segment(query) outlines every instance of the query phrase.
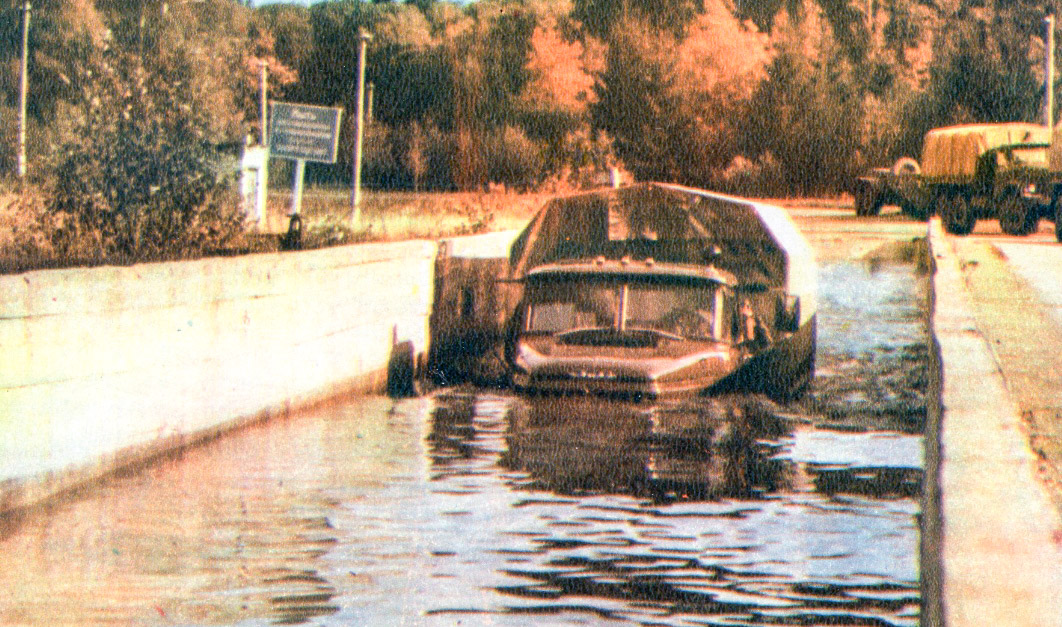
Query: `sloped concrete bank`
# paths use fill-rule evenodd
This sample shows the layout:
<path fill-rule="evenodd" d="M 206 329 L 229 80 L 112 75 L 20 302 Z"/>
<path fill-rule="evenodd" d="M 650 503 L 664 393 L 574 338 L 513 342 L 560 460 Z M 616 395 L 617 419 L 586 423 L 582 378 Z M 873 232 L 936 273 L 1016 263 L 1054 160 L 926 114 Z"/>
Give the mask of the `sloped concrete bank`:
<path fill-rule="evenodd" d="M 1062 556 L 1058 544 L 1058 522 L 1047 493 L 1036 477 L 1036 459 L 1030 448 L 1019 409 L 1010 396 L 992 352 L 978 329 L 970 308 L 960 262 L 949 239 L 943 233 L 936 218 L 929 226 L 929 243 L 935 267 L 931 321 L 931 398 L 926 439 L 926 480 L 922 532 L 923 621 L 924 625 L 958 627 L 991 625 L 1030 626 L 1062 625 Z"/>
<path fill-rule="evenodd" d="M 435 242 L 427 241 L 359 245 L 313 251 L 118 267 L 40 271 L 0 277 L 0 514 L 28 507 L 116 471 L 238 427 L 349 393 L 382 391 L 394 342 L 411 342 L 418 356 L 425 355 L 430 345 L 429 320 L 437 287 L 437 255 L 441 248 L 448 257 L 506 255 L 513 232 Z M 455 279 L 467 281 L 469 277 L 455 272 Z M 459 286 L 446 293 L 470 291 Z"/>

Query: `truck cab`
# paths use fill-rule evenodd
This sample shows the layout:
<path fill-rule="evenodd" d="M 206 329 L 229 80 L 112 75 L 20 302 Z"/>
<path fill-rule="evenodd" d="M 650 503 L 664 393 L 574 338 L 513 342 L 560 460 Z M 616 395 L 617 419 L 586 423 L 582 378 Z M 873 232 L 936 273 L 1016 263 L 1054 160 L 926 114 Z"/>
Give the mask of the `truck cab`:
<path fill-rule="evenodd" d="M 512 244 L 508 283 L 519 287 L 519 299 L 510 322 L 504 354 L 515 388 L 532 393 L 600 394 L 638 399 L 729 391 L 762 392 L 781 400 L 798 396 L 808 387 L 814 368 L 815 320 L 815 263 L 810 247 L 782 209 L 696 189 L 655 183 L 559 198 L 546 206 Z"/>

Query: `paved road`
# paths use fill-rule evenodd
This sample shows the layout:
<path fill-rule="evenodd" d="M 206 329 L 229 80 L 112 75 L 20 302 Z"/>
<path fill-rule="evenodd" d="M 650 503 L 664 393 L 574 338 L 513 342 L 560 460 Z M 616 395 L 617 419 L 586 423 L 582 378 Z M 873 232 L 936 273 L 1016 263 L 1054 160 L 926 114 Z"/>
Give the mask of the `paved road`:
<path fill-rule="evenodd" d="M 1042 303 L 1050 308 L 1054 318 L 1062 325 L 1062 245 L 1051 238 L 1046 242 L 1039 236 L 1025 241 L 1015 241 L 1015 238 L 996 238 L 995 244 L 1006 256 L 1013 270 L 1035 288 Z"/>

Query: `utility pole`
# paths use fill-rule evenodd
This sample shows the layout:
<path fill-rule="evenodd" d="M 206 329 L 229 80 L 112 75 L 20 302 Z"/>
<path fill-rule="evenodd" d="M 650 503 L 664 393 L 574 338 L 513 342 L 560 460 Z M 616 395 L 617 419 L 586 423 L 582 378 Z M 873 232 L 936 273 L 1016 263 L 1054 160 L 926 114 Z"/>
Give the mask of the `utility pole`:
<path fill-rule="evenodd" d="M 268 79 L 268 61 L 262 61 L 260 71 L 260 81 L 261 85 L 260 102 L 261 130 L 261 138 L 260 145 L 267 146 L 269 142 L 268 135 L 268 105 L 267 101 Z"/>
<path fill-rule="evenodd" d="M 1045 91 L 1044 122 L 1048 129 L 1052 130 L 1054 126 L 1054 76 L 1055 72 L 1054 65 L 1055 39 L 1054 34 L 1055 18 L 1050 7 L 1044 21 L 1046 30 L 1045 41 Z"/>
<path fill-rule="evenodd" d="M 362 142 L 363 141 L 365 98 L 364 90 L 365 78 L 365 60 L 367 45 L 372 38 L 371 34 L 361 31 L 359 38 L 358 77 L 356 137 L 352 199 L 352 221 L 356 227 L 361 222 L 361 209 L 360 204 L 361 188 Z"/>
<path fill-rule="evenodd" d="M 24 17 L 23 22 L 20 90 L 17 168 L 17 174 L 20 180 L 24 180 L 27 172 L 26 153 L 26 135 L 28 84 L 28 46 L 29 26 L 31 3 L 27 0 L 23 4 Z"/>

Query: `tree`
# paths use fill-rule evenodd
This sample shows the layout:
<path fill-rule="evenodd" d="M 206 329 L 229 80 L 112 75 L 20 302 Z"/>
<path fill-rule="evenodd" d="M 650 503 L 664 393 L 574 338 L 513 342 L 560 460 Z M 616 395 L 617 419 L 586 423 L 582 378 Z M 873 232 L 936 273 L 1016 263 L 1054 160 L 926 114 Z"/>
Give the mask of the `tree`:
<path fill-rule="evenodd" d="M 770 78 L 762 83 L 755 98 L 757 106 L 749 117 L 746 136 L 749 143 L 748 152 L 755 155 L 770 155 L 779 163 L 786 188 L 800 194 L 807 195 L 845 188 L 853 174 L 861 137 L 862 105 L 847 79 L 837 74 L 836 69 L 808 58 L 798 51 L 784 50 L 776 57 L 768 72 Z"/>
<path fill-rule="evenodd" d="M 615 26 L 633 19 L 642 22 L 655 31 L 669 32 L 674 37 L 681 37 L 685 35 L 687 27 L 699 13 L 704 11 L 704 0 L 575 0 L 572 14 L 574 18 L 582 22 L 587 33 L 600 38 L 606 38 L 612 33 Z"/>
<path fill-rule="evenodd" d="M 213 143 L 207 113 L 195 106 L 189 85 L 194 73 L 187 59 L 175 59 L 166 71 L 148 71 L 136 55 L 110 50 L 99 53 L 85 73 L 91 76 L 78 107 L 75 140 L 66 144 L 57 155 L 49 210 L 63 226 L 58 239 L 66 245 L 68 255 L 107 259 L 140 260 L 184 256 L 208 251 L 219 246 L 240 231 L 241 223 L 233 202 L 224 203 L 219 157 Z"/>
<path fill-rule="evenodd" d="M 637 177 L 711 186 L 741 149 L 739 121 L 745 117 L 752 91 L 764 72 L 768 56 L 765 37 L 737 21 L 722 2 L 713 2 L 687 29 L 687 35 L 678 40 L 636 21 L 615 26 L 610 36 L 606 67 L 595 88 L 597 100 L 590 108 L 594 127 L 612 136 L 616 154 Z"/>
<path fill-rule="evenodd" d="M 28 102 L 27 150 L 31 163 L 39 163 L 40 157 L 47 154 L 50 145 L 59 141 L 64 128 L 62 111 L 67 104 L 76 98 L 85 77 L 77 71 L 93 47 L 103 42 L 107 29 L 102 17 L 90 0 L 41 0 L 34 1 L 29 36 L 29 70 L 28 83 L 32 92 Z M 5 131 L 0 139 L 0 172 L 13 172 L 16 150 L 16 130 L 21 73 L 20 60 L 22 49 L 22 3 L 9 2 L 0 14 L 0 117 L 3 121 Z M 31 168 L 30 173 L 36 176 L 38 168 Z"/>

